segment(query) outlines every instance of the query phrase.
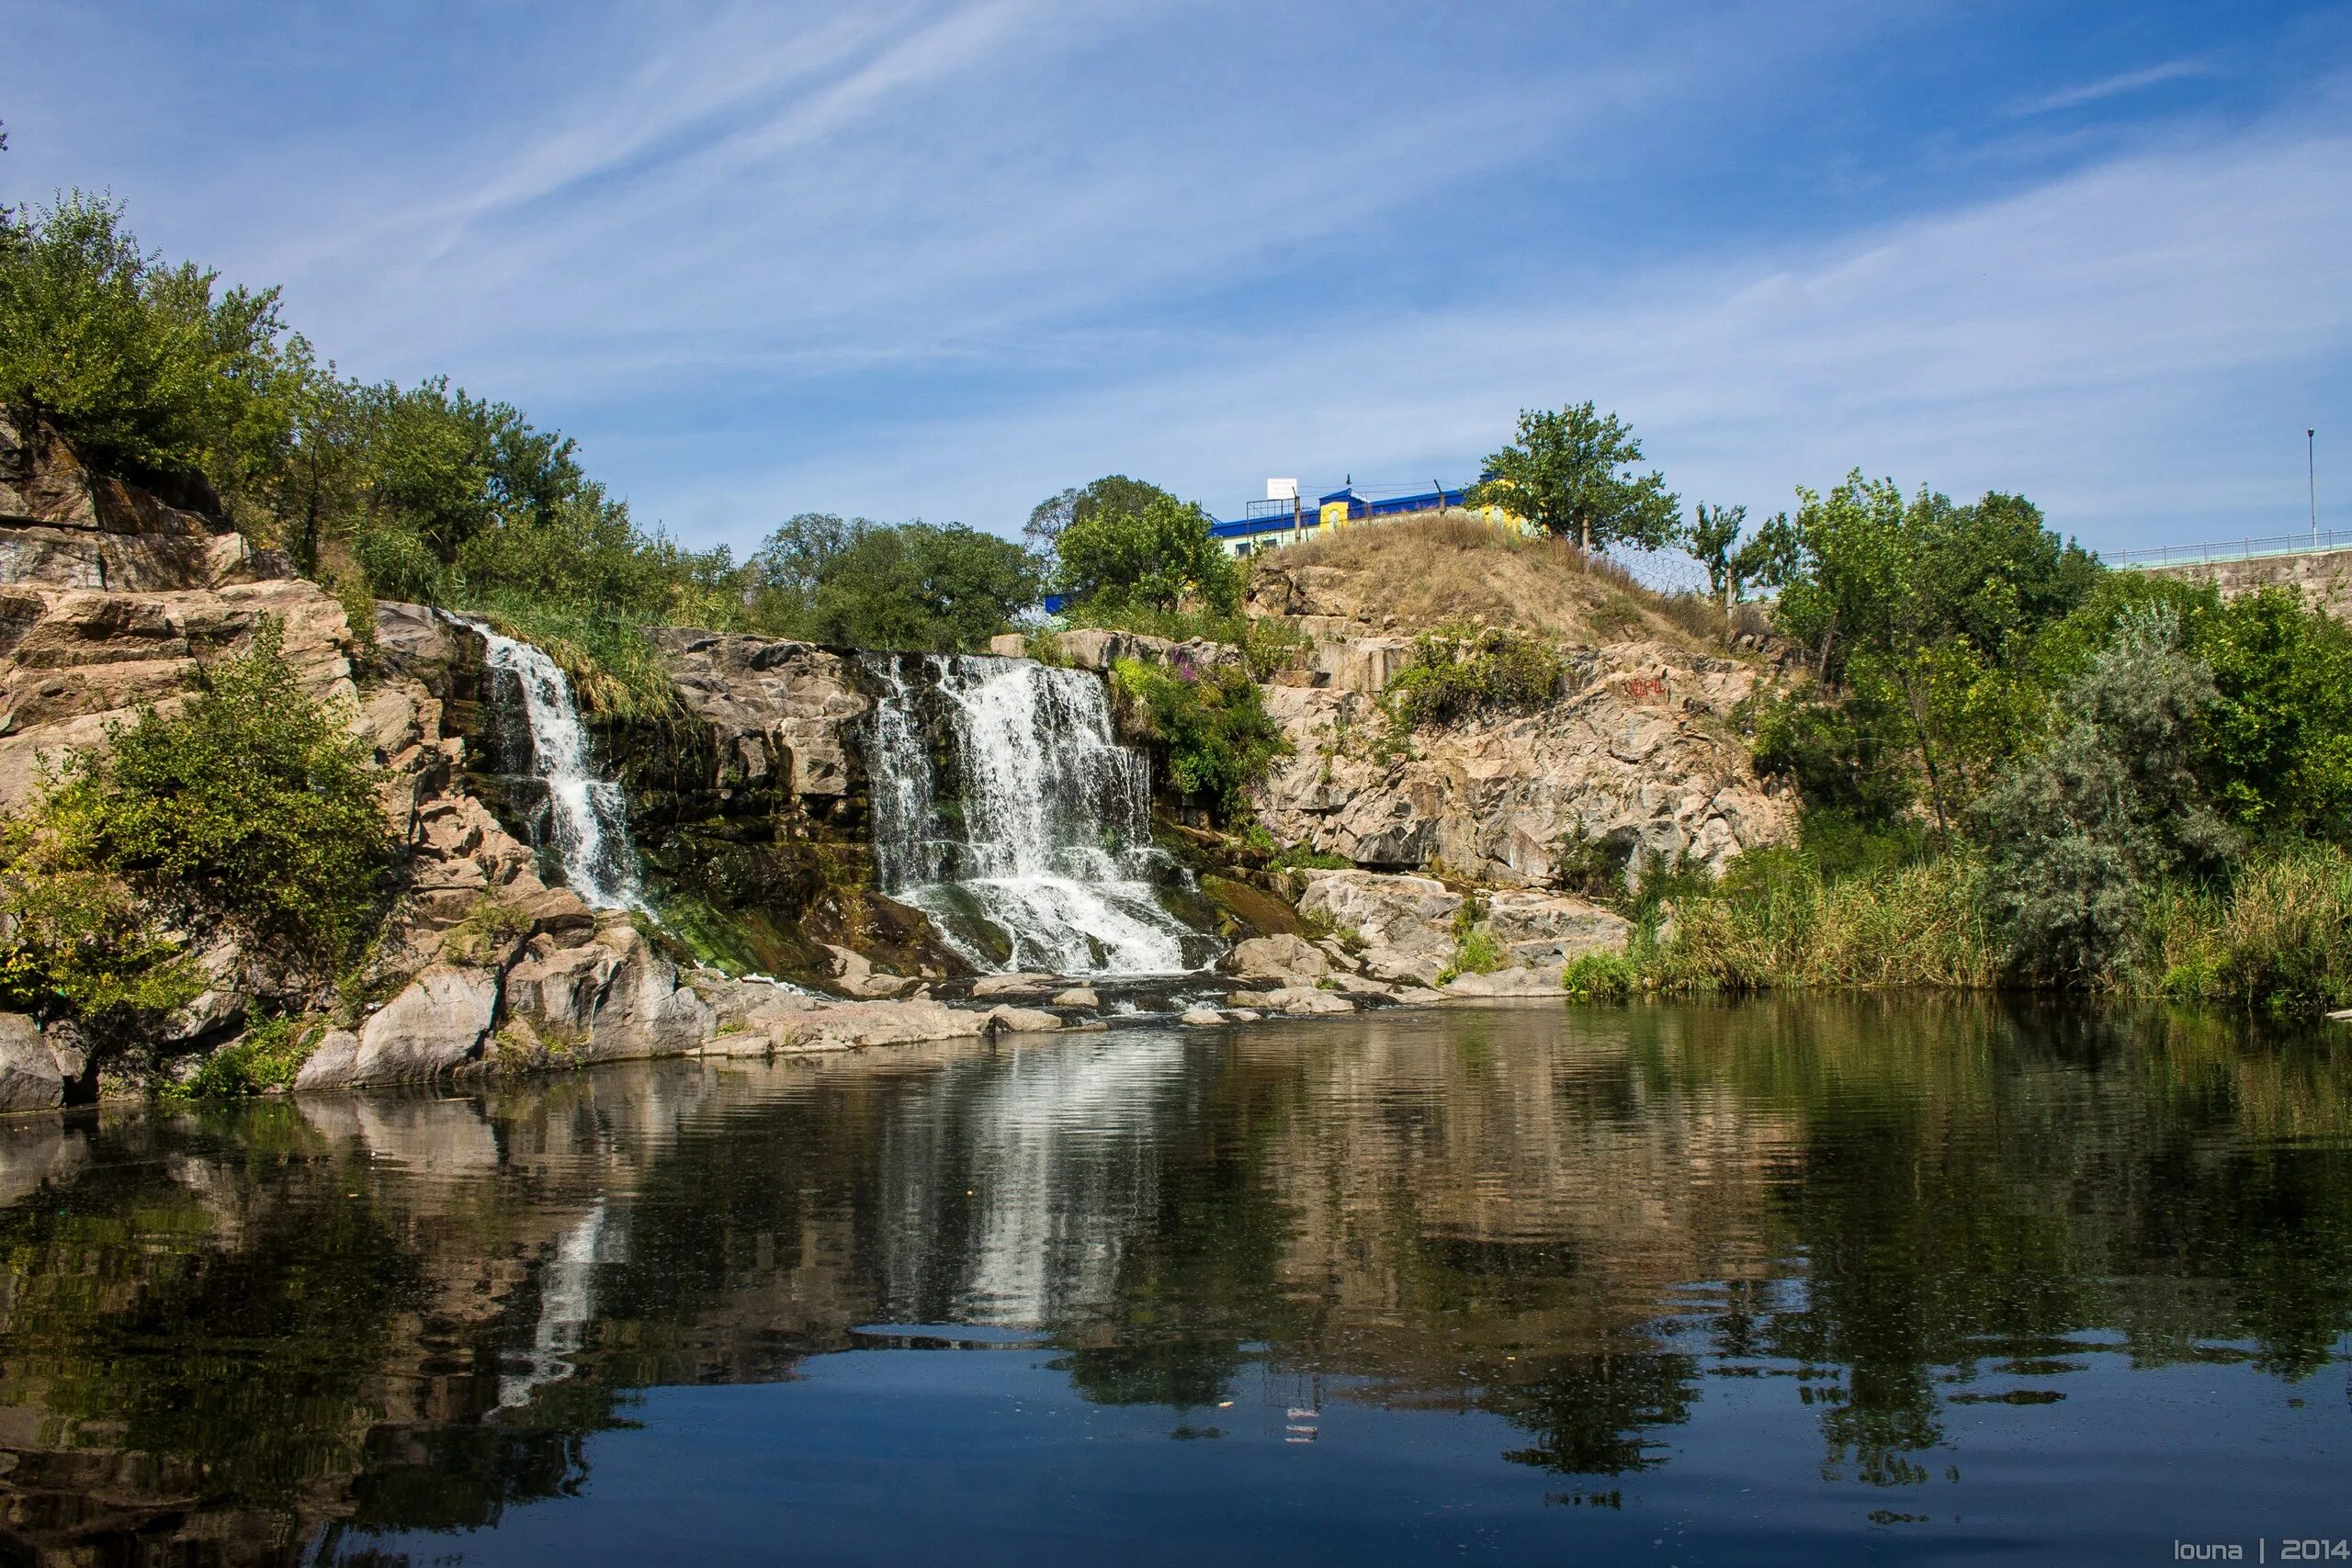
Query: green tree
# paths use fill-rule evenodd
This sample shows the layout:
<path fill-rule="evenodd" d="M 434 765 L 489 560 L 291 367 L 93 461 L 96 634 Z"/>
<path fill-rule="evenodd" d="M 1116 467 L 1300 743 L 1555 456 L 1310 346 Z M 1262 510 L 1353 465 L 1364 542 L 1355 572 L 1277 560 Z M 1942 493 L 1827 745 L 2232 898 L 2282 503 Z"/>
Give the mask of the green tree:
<path fill-rule="evenodd" d="M 1099 510 L 1073 522 L 1057 536 L 1055 586 L 1064 596 L 1099 611 L 1131 609 L 1172 612 L 1194 598 L 1218 615 L 1231 615 L 1239 605 L 1243 574 L 1211 533 L 1210 518 L 1197 503 L 1180 502 L 1162 492 L 1152 495 L 1138 511 Z"/>
<path fill-rule="evenodd" d="M 1858 469 L 1826 496 L 1801 488 L 1798 514 L 1761 528 L 1754 544 L 1780 593 L 1774 611 L 1777 627 L 1806 650 L 1825 699 L 1842 708 L 1835 723 L 1780 730 L 1779 740 L 1805 732 L 1822 739 L 1842 732 L 1853 745 L 1848 756 L 1817 756 L 1815 771 L 1865 765 L 1888 753 L 1909 753 L 1939 826 L 1948 830 L 1961 808 L 2030 735 L 2043 697 L 2032 672 L 2037 636 L 2080 604 L 2100 573 L 2094 559 L 2045 527 L 2030 502 L 1996 492 L 1964 507 L 1924 488 L 1908 502 L 1891 479 L 1866 480 Z"/>
<path fill-rule="evenodd" d="M 0 249 L 0 403 L 46 418 L 73 439 L 87 461 L 150 475 L 199 474 L 224 489 L 236 490 L 288 445 L 293 390 L 309 372 L 308 345 L 286 338 L 277 290 L 218 289 L 218 275 L 186 263 L 173 268 L 138 248 L 115 204 L 74 192 L 11 223 L 9 243 Z"/>
<path fill-rule="evenodd" d="M 1083 486 L 1069 488 L 1036 504 L 1024 525 L 1023 536 L 1039 553 L 1051 553 L 1062 532 L 1074 523 L 1105 513 L 1140 514 L 1154 500 L 1177 501 L 1173 494 L 1153 484 L 1121 475 L 1109 475 Z"/>
<path fill-rule="evenodd" d="M 958 525 L 936 525 L 913 522 L 890 527 L 868 527 L 851 539 L 824 564 L 808 605 L 807 635 L 827 643 L 911 650 L 970 650 L 982 647 L 990 637 L 1012 628 L 1013 618 L 1035 605 L 1043 588 L 1036 558 L 1012 541 Z"/>
<path fill-rule="evenodd" d="M 2206 724 L 2204 760 L 2224 808 L 2241 824 L 2258 832 L 2295 834 L 2352 843 L 2352 629 L 2324 613 L 2307 608 L 2293 589 L 2273 586 L 2230 600 L 2198 626 L 2194 651 L 2211 666 L 2219 698 Z"/>
<path fill-rule="evenodd" d="M 1741 584 L 1742 553 L 1736 548 L 1745 522 L 1745 505 L 1727 507 L 1701 503 L 1695 506 L 1690 522 L 1680 530 L 1679 542 L 1708 570 L 1711 594 L 1728 609 L 1737 597 Z"/>
<path fill-rule="evenodd" d="M 1992 852 L 1986 891 L 2009 940 L 2013 966 L 2032 979 L 2080 984 L 2098 981 L 2112 971 L 2137 929 L 2147 891 L 2162 878 L 2211 876 L 2227 869 L 2238 851 L 2235 838 L 2211 807 L 2194 765 L 2199 728 L 2220 699 L 2211 671 L 2184 649 L 2178 618 L 2160 609 L 2124 620 L 2112 641 L 2060 698 L 2061 727 L 2044 749 L 2023 761 L 1979 803 L 1984 836 Z"/>
<path fill-rule="evenodd" d="M 1615 415 L 1600 416 L 1589 401 L 1555 412 L 1521 411 L 1516 443 L 1487 457 L 1487 477 L 1473 489 L 1472 504 L 1497 504 L 1556 536 L 1577 538 L 1585 551 L 1620 542 L 1655 549 L 1672 541 L 1679 518 L 1679 497 L 1666 490 L 1662 474 L 1634 475 L 1630 468 L 1643 460 L 1643 449 L 1631 429 Z"/>

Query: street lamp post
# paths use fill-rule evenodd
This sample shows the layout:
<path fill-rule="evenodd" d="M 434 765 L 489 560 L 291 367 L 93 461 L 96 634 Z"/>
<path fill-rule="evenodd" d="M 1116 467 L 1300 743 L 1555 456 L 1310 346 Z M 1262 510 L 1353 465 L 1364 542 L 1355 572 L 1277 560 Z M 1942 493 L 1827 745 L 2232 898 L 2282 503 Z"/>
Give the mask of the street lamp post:
<path fill-rule="evenodd" d="M 2319 536 L 2316 515 L 2315 483 L 2315 428 L 2307 428 L 2307 483 L 2309 491 L 2313 550 L 2318 548 Z"/>

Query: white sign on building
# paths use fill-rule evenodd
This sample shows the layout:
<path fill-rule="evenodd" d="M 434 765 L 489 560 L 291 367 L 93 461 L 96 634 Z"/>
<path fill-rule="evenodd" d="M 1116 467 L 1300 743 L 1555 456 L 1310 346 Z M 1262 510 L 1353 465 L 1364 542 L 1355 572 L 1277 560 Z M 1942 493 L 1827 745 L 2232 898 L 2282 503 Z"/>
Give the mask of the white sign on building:
<path fill-rule="evenodd" d="M 1295 501 L 1299 494 L 1299 481 L 1295 478 L 1268 478 L 1266 485 L 1266 498 L 1270 501 Z"/>

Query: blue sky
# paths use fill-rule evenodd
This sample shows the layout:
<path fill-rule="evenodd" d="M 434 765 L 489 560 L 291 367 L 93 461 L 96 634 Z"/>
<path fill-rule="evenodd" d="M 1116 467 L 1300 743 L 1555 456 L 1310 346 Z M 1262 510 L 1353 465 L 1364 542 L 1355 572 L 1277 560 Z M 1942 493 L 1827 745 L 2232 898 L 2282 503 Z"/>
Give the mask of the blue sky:
<path fill-rule="evenodd" d="M 1040 0 L 855 6 L 0 3 L 0 192 L 111 188 L 147 243 L 286 290 L 288 315 L 349 373 L 409 379 L 441 370 L 580 438 L 590 469 L 687 542 L 748 545 L 798 510 L 953 519 L 1012 532 L 1039 496 L 1111 470 L 1154 479 L 1232 516 L 1271 474 L 1401 485 L 1469 477 L 1525 407 L 1593 399 L 1630 419 L 1683 496 L 1771 511 L 1855 468 L 1962 495 L 2013 488 L 2098 547 L 2288 531 L 2305 524 L 2303 429 L 2319 426 L 2322 522 L 2351 525 L 2352 11 L 2323 6 L 2115 4 L 1192 4 Z"/>

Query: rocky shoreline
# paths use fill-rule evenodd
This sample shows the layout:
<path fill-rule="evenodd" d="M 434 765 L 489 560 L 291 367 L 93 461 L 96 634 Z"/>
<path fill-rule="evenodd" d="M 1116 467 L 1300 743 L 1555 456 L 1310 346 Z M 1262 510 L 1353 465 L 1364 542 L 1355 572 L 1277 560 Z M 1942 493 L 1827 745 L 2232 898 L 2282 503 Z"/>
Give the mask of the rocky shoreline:
<path fill-rule="evenodd" d="M 1238 942 L 1216 970 L 1120 982 L 1030 973 L 989 975 L 962 982 L 923 983 L 878 974 L 855 953 L 840 949 L 841 983 L 879 994 L 839 997 L 708 969 L 682 971 L 622 913 L 592 911 L 566 890 L 539 888 L 529 895 L 529 927 L 482 963 L 432 962 L 356 1027 L 323 1032 L 291 1085 L 295 1093 L 390 1088 L 560 1071 L 600 1063 L 695 1055 L 767 1056 L 1103 1029 L 1123 1018 L 1174 1021 L 1193 1028 L 1351 1013 L 1370 1009 L 1560 996 L 1559 966 L 1581 953 L 1622 950 L 1630 931 L 1622 919 L 1579 899 L 1535 894 L 1494 894 L 1487 917 L 1512 960 L 1494 972 L 1447 976 L 1448 930 L 1464 897 L 1432 878 L 1351 871 L 1308 871 L 1301 908 L 1344 935 L 1265 935 Z M 0 1013 L 0 1110 L 34 1111 L 62 1107 L 88 1067 L 70 1030 Z"/>

